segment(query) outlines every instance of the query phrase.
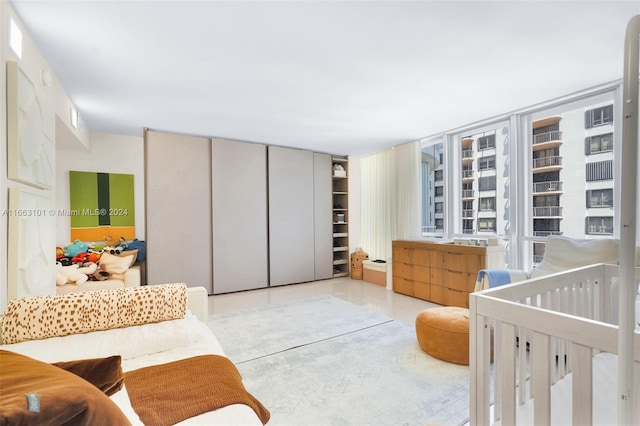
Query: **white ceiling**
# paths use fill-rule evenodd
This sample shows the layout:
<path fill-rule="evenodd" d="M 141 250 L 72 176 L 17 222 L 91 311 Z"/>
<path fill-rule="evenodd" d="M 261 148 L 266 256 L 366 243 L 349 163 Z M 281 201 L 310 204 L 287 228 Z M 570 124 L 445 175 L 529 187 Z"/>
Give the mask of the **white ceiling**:
<path fill-rule="evenodd" d="M 640 1 L 316 1 L 202 1 L 10 0 L 14 8 L 78 109 L 90 131 L 141 136 L 143 128 L 298 147 L 338 154 L 362 155 L 622 78 L 624 29 L 630 17 L 640 13 Z"/>

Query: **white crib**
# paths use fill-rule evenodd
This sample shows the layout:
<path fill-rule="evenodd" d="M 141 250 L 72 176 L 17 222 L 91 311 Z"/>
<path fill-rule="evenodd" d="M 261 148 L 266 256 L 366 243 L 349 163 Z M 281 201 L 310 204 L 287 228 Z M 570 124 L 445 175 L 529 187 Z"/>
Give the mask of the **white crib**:
<path fill-rule="evenodd" d="M 470 297 L 470 368 L 471 376 L 470 421 L 472 425 L 505 424 L 566 425 L 617 424 L 617 355 L 618 346 L 617 307 L 617 283 L 620 267 L 616 265 L 597 264 L 474 293 Z M 634 337 L 635 359 L 633 424 L 640 424 L 640 333 L 636 330 Z M 640 268 L 636 268 L 636 277 L 640 279 Z"/>

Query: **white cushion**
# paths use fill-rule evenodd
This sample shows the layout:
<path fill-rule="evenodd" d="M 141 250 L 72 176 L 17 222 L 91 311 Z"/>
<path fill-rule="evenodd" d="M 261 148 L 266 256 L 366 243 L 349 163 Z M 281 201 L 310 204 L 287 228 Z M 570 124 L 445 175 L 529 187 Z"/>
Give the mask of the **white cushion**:
<path fill-rule="evenodd" d="M 618 264 L 618 247 L 619 243 L 617 239 L 610 238 L 602 239 L 578 239 L 561 236 L 548 236 L 546 243 L 544 256 L 542 262 L 531 272 L 531 278 L 598 263 L 614 264 Z"/>

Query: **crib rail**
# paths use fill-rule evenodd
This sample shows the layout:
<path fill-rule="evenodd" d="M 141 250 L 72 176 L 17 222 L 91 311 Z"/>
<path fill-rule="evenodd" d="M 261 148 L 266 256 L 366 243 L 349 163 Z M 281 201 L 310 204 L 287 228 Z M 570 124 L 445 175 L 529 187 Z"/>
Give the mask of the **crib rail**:
<path fill-rule="evenodd" d="M 617 284 L 618 266 L 598 264 L 470 294 L 470 361 L 471 383 L 470 420 L 472 425 L 491 425 L 490 407 L 493 401 L 493 420 L 506 425 L 518 424 L 516 414 L 518 407 L 533 399 L 533 424 L 538 425 L 551 424 L 551 386 L 572 372 L 572 420 L 574 425 L 590 425 L 593 421 L 592 359 L 599 352 L 618 353 L 617 303 Z M 640 334 L 635 334 L 635 369 L 640 372 Z M 636 268 L 636 279 L 640 278 L 640 268 Z M 640 407 L 640 397 L 636 395 L 637 403 Z M 640 382 L 636 378 L 636 387 L 640 387 Z M 636 424 L 640 424 L 636 413 Z"/>

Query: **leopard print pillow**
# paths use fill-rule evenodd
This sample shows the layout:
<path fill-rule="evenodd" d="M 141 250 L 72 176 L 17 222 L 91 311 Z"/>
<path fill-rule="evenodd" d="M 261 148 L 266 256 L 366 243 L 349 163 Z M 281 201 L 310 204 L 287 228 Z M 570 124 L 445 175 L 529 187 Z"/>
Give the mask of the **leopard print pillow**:
<path fill-rule="evenodd" d="M 8 344 L 74 334 L 153 323 L 185 317 L 187 306 L 186 284 L 174 284 L 152 285 L 44 296 L 26 297 L 9 301 L 1 322 L 2 343 Z"/>

